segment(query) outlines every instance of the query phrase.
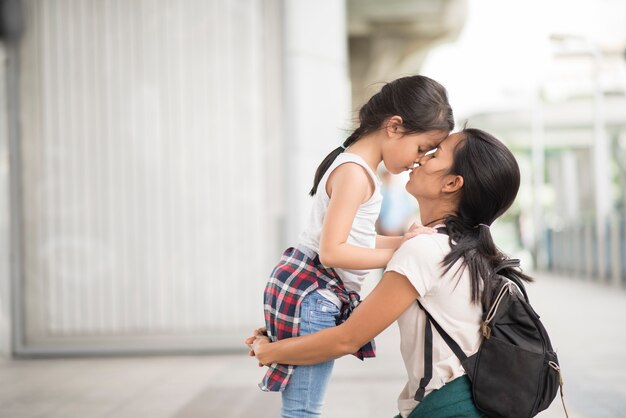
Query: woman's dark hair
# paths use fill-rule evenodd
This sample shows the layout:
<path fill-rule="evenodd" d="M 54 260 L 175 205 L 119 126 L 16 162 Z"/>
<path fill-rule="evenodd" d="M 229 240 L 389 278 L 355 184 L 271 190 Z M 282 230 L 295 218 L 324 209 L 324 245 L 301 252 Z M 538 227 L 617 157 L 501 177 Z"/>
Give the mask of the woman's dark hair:
<path fill-rule="evenodd" d="M 397 79 L 384 85 L 380 91 L 371 97 L 367 103 L 360 108 L 359 115 L 359 125 L 349 137 L 344 141 L 343 146 L 338 147 L 328 154 L 316 170 L 312 189 L 310 191 L 311 196 L 315 195 L 320 181 L 337 156 L 346 148 L 362 137 L 381 128 L 387 118 L 397 115 L 401 117 L 403 121 L 402 125 L 407 134 L 427 132 L 433 130 L 451 131 L 454 126 L 453 113 L 447 97 L 447 92 L 441 84 L 425 76 L 417 75 Z"/>
<path fill-rule="evenodd" d="M 452 248 L 443 261 L 446 273 L 460 258 L 470 271 L 472 303 L 481 301 L 484 306 L 488 306 L 492 290 L 492 273 L 496 267 L 509 258 L 495 246 L 488 226 L 511 206 L 517 194 L 520 183 L 520 173 L 518 164 L 510 150 L 501 142 L 491 135 L 479 129 L 465 128 L 461 133 L 463 137 L 454 151 L 454 161 L 449 173 L 462 176 L 464 180 L 457 213 L 446 217 L 444 221 Z M 530 277 L 512 268 L 504 273 L 513 274 L 524 281 L 533 281 Z"/>

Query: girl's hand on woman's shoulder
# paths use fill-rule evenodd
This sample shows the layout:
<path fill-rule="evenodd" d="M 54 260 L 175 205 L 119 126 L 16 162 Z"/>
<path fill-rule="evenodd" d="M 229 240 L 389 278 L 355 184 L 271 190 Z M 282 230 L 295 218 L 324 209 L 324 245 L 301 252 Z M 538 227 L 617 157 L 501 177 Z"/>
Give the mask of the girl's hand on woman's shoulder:
<path fill-rule="evenodd" d="M 434 228 L 424 226 L 413 223 L 409 228 L 407 232 L 403 236 L 402 243 L 418 235 L 425 234 L 431 235 L 437 233 L 437 230 Z"/>

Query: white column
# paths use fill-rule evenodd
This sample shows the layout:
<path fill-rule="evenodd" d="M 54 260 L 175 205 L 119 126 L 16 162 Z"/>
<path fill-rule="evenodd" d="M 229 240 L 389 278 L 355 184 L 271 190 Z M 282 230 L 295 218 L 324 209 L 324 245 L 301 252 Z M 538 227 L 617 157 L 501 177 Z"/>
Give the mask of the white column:
<path fill-rule="evenodd" d="M 311 199 L 308 195 L 317 166 L 330 151 L 341 144 L 351 126 L 350 103 L 350 88 L 347 65 L 346 5 L 344 0 L 284 0 L 284 7 L 284 96 L 285 109 L 283 121 L 284 133 L 285 176 L 286 198 L 286 222 L 283 240 L 285 244 L 294 245 L 306 222 L 310 208 Z"/>
<path fill-rule="evenodd" d="M 600 76 L 602 61 L 601 51 L 597 45 L 590 44 L 591 53 L 593 58 L 594 74 L 594 137 L 593 148 L 594 176 L 596 215 L 596 231 L 598 251 L 598 276 L 603 279 L 608 275 L 605 269 L 606 247 L 605 243 L 606 237 L 606 224 L 609 220 L 611 209 L 612 200 L 611 195 L 611 183 L 609 149 L 609 144 L 605 128 L 604 97 Z"/>
<path fill-rule="evenodd" d="M 544 225 L 543 218 L 543 196 L 545 164 L 544 123 L 541 99 L 538 91 L 533 103 L 532 112 L 531 141 L 533 196 L 534 245 L 535 268 L 545 268 L 547 264 L 546 255 L 542 243 Z"/>
<path fill-rule="evenodd" d="M 571 151 L 565 151 L 561 156 L 561 177 L 563 181 L 559 186 L 563 191 L 561 195 L 563 199 L 563 204 L 565 212 L 565 217 L 568 225 L 572 225 L 576 221 L 580 219 L 580 207 L 579 184 L 579 180 L 578 176 L 579 170 L 578 164 L 576 160 L 576 155 Z"/>
<path fill-rule="evenodd" d="M 5 65 L 1 65 L 0 70 L 0 357 L 10 355 L 11 349 L 11 290 L 10 281 L 11 277 L 10 260 L 10 249 L 9 200 L 10 196 L 9 177 L 9 166 L 7 114 L 7 99 L 5 82 L 6 78 Z M 0 62 L 6 62 L 5 46 L 0 43 Z"/>

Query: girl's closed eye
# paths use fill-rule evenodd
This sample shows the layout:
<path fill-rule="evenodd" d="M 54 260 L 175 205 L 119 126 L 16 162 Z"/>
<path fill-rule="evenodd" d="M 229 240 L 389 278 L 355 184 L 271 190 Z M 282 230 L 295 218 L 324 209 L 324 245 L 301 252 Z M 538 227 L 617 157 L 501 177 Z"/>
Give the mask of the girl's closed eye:
<path fill-rule="evenodd" d="M 438 148 L 434 148 L 426 152 L 420 160 L 420 162 L 425 162 L 435 157 L 436 154 L 438 150 Z"/>
<path fill-rule="evenodd" d="M 435 157 L 435 154 L 438 150 L 438 148 L 433 148 L 425 153 L 422 157 L 419 158 L 417 165 L 419 166 L 423 164 L 431 159 Z"/>
<path fill-rule="evenodd" d="M 420 155 L 424 156 L 436 149 L 436 147 L 420 147 L 422 146 L 418 147 L 418 155 Z"/>

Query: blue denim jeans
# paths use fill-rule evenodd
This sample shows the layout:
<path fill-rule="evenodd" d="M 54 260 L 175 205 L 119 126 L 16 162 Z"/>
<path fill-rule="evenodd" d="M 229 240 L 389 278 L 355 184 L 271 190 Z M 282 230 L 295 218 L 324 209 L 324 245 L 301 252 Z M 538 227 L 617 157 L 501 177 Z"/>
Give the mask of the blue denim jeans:
<path fill-rule="evenodd" d="M 282 401 L 281 418 L 299 418 L 320 417 L 326 389 L 328 385 L 334 364 L 334 360 L 307 366 L 297 366 L 294 371 L 286 388 L 282 393 Z M 301 303 L 300 312 L 300 335 L 307 335 L 336 325 L 336 320 L 340 312 L 336 305 L 315 291 L 308 294 Z"/>

